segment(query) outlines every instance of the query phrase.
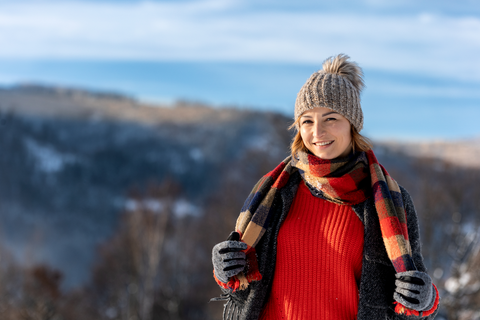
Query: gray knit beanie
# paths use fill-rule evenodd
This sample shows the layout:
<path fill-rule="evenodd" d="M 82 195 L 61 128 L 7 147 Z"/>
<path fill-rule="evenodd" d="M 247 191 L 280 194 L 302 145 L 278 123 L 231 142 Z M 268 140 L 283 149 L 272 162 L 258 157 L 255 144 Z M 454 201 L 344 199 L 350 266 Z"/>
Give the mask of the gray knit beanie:
<path fill-rule="evenodd" d="M 297 96 L 295 107 L 295 121 L 306 111 L 318 107 L 325 107 L 333 110 L 344 116 L 355 128 L 359 133 L 363 127 L 363 115 L 360 103 L 360 93 L 364 86 L 362 69 L 354 62 L 348 61 L 349 57 L 343 53 L 336 56 L 328 58 L 323 63 L 322 69 L 312 75 L 303 86 Z M 296 128 L 299 129 L 298 123 Z"/>

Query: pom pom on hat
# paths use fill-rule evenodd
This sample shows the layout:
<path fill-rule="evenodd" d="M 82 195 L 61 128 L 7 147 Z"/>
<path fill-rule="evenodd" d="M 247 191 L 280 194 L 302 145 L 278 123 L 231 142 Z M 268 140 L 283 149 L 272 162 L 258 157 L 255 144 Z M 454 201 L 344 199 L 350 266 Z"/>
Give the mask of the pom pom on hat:
<path fill-rule="evenodd" d="M 355 62 L 349 61 L 349 56 L 344 54 L 340 54 L 336 56 L 327 58 L 323 64 L 322 69 L 312 75 L 303 86 L 297 96 L 295 107 L 295 121 L 306 111 L 318 107 L 325 107 L 335 111 L 342 115 L 350 121 L 359 133 L 363 127 L 363 114 L 360 103 L 360 93 L 364 87 L 363 74 L 362 70 Z"/>
<path fill-rule="evenodd" d="M 358 92 L 361 92 L 365 86 L 363 78 L 363 73 L 362 69 L 358 65 L 358 64 L 352 61 L 347 60 L 351 58 L 347 55 L 343 54 L 339 54 L 338 56 L 334 57 L 329 57 L 323 62 L 322 69 L 318 72 L 322 71 L 325 73 L 335 74 L 340 75 L 344 77 L 349 80 L 352 85 L 356 88 Z"/>

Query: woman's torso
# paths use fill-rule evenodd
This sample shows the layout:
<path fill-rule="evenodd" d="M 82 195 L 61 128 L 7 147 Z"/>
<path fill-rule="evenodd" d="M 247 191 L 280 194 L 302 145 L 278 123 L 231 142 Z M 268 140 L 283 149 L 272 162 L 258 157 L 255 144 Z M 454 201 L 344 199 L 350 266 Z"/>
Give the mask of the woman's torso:
<path fill-rule="evenodd" d="M 302 180 L 288 214 L 279 231 L 278 238 L 275 272 L 270 296 L 261 318 L 262 320 L 279 319 L 297 320 L 314 319 L 327 319 L 350 320 L 355 319 L 358 309 L 358 284 L 360 279 L 362 264 L 363 240 L 364 226 L 351 207 L 347 205 L 338 205 L 313 196 Z"/>

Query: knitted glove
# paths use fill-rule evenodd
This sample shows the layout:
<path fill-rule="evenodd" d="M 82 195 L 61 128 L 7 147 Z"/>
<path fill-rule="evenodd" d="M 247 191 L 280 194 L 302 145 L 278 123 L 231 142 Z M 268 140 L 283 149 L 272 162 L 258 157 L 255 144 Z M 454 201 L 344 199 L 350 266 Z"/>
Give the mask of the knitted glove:
<path fill-rule="evenodd" d="M 418 271 L 407 271 L 398 273 L 396 275 L 397 280 L 395 282 L 396 287 L 394 295 L 394 299 L 406 307 L 418 311 L 430 310 L 433 306 L 435 301 L 436 295 L 435 291 L 433 290 L 432 281 L 428 274 Z"/>
<path fill-rule="evenodd" d="M 234 240 L 228 240 L 223 242 L 219 243 L 213 247 L 212 254 L 212 262 L 214 267 L 214 271 L 216 278 L 224 283 L 227 283 L 230 277 L 234 276 L 243 271 L 246 264 L 246 254 L 240 250 L 244 250 L 248 247 L 246 243 Z M 231 233 L 229 239 L 234 238 Z"/>

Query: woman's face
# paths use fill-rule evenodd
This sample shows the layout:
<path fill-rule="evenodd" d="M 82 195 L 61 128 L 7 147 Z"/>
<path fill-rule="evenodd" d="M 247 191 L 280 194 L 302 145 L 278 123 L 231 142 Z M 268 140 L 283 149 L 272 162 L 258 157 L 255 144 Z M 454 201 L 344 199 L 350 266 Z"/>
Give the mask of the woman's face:
<path fill-rule="evenodd" d="M 322 159 L 333 159 L 346 156 L 350 153 L 352 148 L 351 125 L 347 119 L 338 113 L 330 109 L 322 107 L 317 107 L 303 113 L 300 119 L 300 134 L 305 145 L 311 153 Z"/>

